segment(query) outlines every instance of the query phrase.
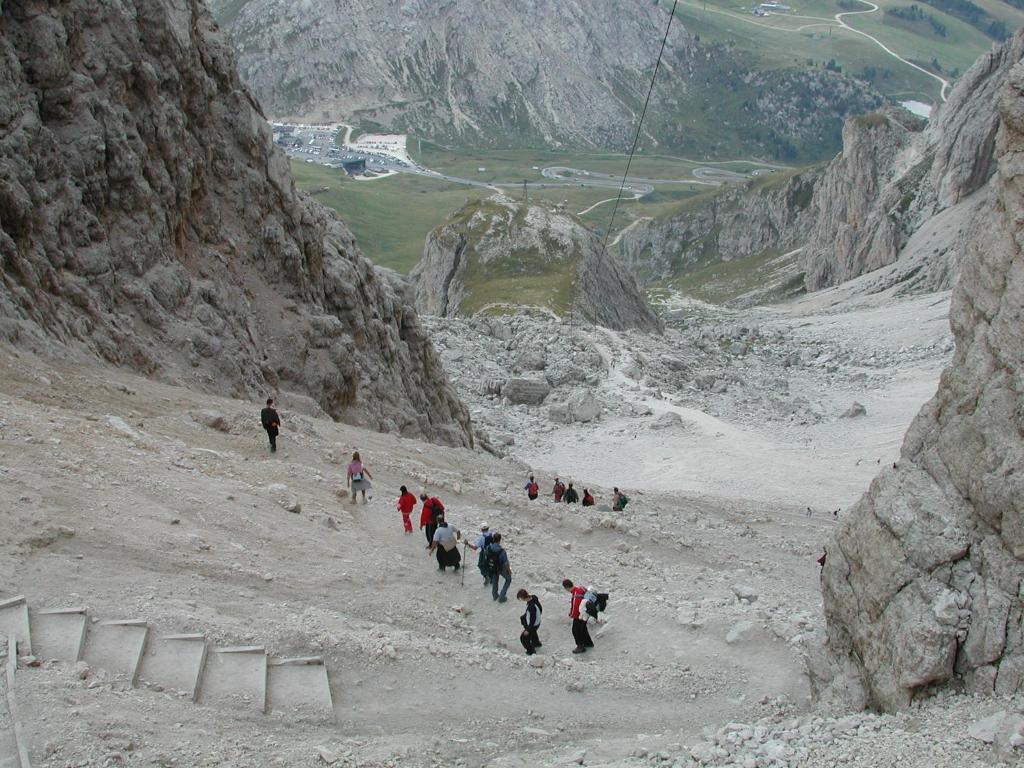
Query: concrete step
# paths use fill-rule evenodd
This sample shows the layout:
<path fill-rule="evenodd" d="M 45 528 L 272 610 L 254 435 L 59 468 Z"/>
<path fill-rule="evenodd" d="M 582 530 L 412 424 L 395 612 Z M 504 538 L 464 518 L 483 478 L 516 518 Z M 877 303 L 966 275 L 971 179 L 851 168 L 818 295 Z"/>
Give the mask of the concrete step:
<path fill-rule="evenodd" d="M 203 676 L 200 683 L 199 702 L 205 705 L 220 703 L 237 707 L 242 706 L 262 713 L 266 711 L 267 656 L 262 646 L 214 647 L 208 654 Z"/>
<path fill-rule="evenodd" d="M 126 680 L 133 686 L 136 685 L 140 664 L 145 648 L 148 635 L 148 624 L 143 620 L 118 620 L 116 621 L 102 621 L 89 627 L 82 658 L 95 670 L 103 670 L 109 675 Z"/>
<path fill-rule="evenodd" d="M 140 685 L 156 685 L 187 695 L 192 701 L 196 700 L 207 656 L 207 646 L 204 634 L 178 634 L 150 638 L 143 657 L 139 677 Z"/>
<path fill-rule="evenodd" d="M 268 707 L 271 712 L 286 712 L 319 718 L 333 718 L 333 706 L 328 677 L 327 669 L 321 657 L 305 657 L 299 658 L 276 659 L 268 661 L 268 676 L 267 685 Z"/>
<path fill-rule="evenodd" d="M 72 664 L 81 659 L 85 641 L 88 619 L 84 608 L 30 610 L 30 622 L 34 655 L 43 660 L 57 659 Z"/>
<path fill-rule="evenodd" d="M 18 651 L 20 655 L 27 655 L 32 654 L 28 608 L 25 596 L 18 596 L 0 601 L 0 635 L 5 637 L 14 634 L 18 642 Z"/>

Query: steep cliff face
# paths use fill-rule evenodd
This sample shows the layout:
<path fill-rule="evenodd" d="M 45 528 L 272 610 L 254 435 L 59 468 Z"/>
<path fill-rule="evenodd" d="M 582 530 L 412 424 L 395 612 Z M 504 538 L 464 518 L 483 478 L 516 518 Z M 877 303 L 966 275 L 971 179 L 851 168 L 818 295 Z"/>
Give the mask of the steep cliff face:
<path fill-rule="evenodd" d="M 671 215 L 637 227 L 624 234 L 618 244 L 619 258 L 643 286 L 670 281 L 694 266 L 707 261 L 730 261 L 758 255 L 770 250 L 787 251 L 803 244 L 813 223 L 808 206 L 820 173 L 814 168 L 797 173 L 779 172 L 761 177 L 744 185 L 728 187 L 693 199 Z"/>
<path fill-rule="evenodd" d="M 807 290 L 818 290 L 904 259 L 908 266 L 897 277 L 924 291 L 950 287 L 966 244 L 963 238 L 967 223 L 991 208 L 994 139 L 998 122 L 996 95 L 1004 85 L 1013 66 L 1024 56 L 1024 36 L 1021 32 L 979 60 L 959 81 L 924 131 L 912 117 L 893 109 L 849 119 L 843 130 L 843 152 L 830 163 L 816 189 L 811 209 L 815 224 L 801 257 Z M 924 241 L 913 236 L 947 211 L 942 236 Z"/>
<path fill-rule="evenodd" d="M 609 0 L 444 0 L 296 2 L 292 0 L 212 0 L 237 46 L 243 79 L 273 114 L 318 121 L 344 119 L 369 127 L 406 131 L 447 143 L 480 146 L 574 146 L 628 149 L 668 18 L 666 3 Z M 842 118 L 878 106 L 879 95 L 859 81 L 822 69 L 789 69 L 760 72 L 731 47 L 698 43 L 677 18 L 670 34 L 645 131 L 645 146 L 658 145 L 689 153 L 698 151 L 778 157 L 827 157 L 837 149 Z"/>
<path fill-rule="evenodd" d="M 359 252 L 347 228 L 322 207 L 296 194 L 286 158 L 274 149 L 262 111 L 236 77 L 233 54 L 200 0 L 74 0 L 54 5 L 7 0 L 0 9 L 0 332 L 4 340 L 43 351 L 93 356 L 152 375 L 235 396 L 260 396 L 277 389 L 311 397 L 331 416 L 377 428 L 468 446 L 472 440 L 467 411 L 458 401 L 400 283 L 380 274 Z"/>
<path fill-rule="evenodd" d="M 830 649 L 837 661 L 858 671 L 871 702 L 887 710 L 904 706 L 916 696 L 942 686 L 963 686 L 969 691 L 1009 693 L 1024 689 L 1024 391 L 1024 145 L 1024 63 L 1009 68 L 996 101 L 1001 116 L 993 141 L 998 168 L 989 183 L 993 196 L 986 216 L 978 216 L 968 228 L 961 277 L 954 294 L 950 320 L 958 343 L 953 363 L 943 375 L 936 397 L 924 407 L 908 432 L 897 466 L 879 475 L 837 531 L 822 578 Z M 946 164 L 962 190 L 983 181 L 983 154 Z"/>
<path fill-rule="evenodd" d="M 575 311 L 590 321 L 615 329 L 634 328 L 658 332 L 662 325 L 644 299 L 630 274 L 604 249 L 599 238 L 573 217 L 541 205 L 523 205 L 500 194 L 484 200 L 470 202 L 427 236 L 422 259 L 409 275 L 415 288 L 417 309 L 423 313 L 454 317 L 502 307 L 540 306 L 563 316 Z"/>

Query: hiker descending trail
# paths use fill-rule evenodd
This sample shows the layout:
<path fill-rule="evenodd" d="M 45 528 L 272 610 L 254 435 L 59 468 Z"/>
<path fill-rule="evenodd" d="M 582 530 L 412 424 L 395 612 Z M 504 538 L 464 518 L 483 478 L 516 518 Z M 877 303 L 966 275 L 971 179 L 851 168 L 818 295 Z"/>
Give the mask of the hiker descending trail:
<path fill-rule="evenodd" d="M 562 583 L 564 589 L 570 593 L 570 608 L 569 615 L 572 620 L 572 633 L 576 646 L 573 651 L 574 654 L 581 654 L 594 647 L 589 631 L 588 622 L 592 619 L 597 620 L 598 614 L 605 609 L 609 597 L 607 593 L 599 593 L 581 586 L 576 586 L 570 579 L 565 579 Z"/>
<path fill-rule="evenodd" d="M 486 547 L 491 575 L 491 583 L 492 599 L 499 602 L 506 602 L 507 594 L 512 578 L 512 573 L 507 553 L 501 544 L 502 538 L 501 533 L 495 533 L 490 544 Z M 505 580 L 499 592 L 498 584 L 499 576 Z"/>
<path fill-rule="evenodd" d="M 562 502 L 574 504 L 579 502 L 579 497 L 578 492 L 574 489 L 572 480 L 570 481 L 562 496 Z"/>
<path fill-rule="evenodd" d="M 595 505 L 595 500 L 589 489 L 585 488 L 584 491 L 582 501 L 582 506 L 586 507 Z"/>
<path fill-rule="evenodd" d="M 492 576 L 487 548 L 492 542 L 492 534 L 487 523 L 481 524 L 480 533 L 475 543 L 467 541 L 466 545 L 478 553 L 478 568 L 483 578 L 483 585 L 486 586 L 490 584 Z"/>
<path fill-rule="evenodd" d="M 623 511 L 629 500 L 624 493 L 622 493 L 618 487 L 614 487 L 613 492 L 612 507 L 613 511 Z"/>
<path fill-rule="evenodd" d="M 347 468 L 347 483 L 351 490 L 351 501 L 355 504 L 357 491 L 361 492 L 364 505 L 367 499 L 366 491 L 372 487 L 370 480 L 372 475 L 362 462 L 358 451 L 354 451 L 352 456 L 352 460 Z"/>
<path fill-rule="evenodd" d="M 520 639 L 527 655 L 533 655 L 542 645 L 538 635 L 538 631 L 541 624 L 542 607 L 538 597 L 530 594 L 524 587 L 517 592 L 517 599 L 526 603 L 526 608 L 520 619 L 523 627 Z"/>
<path fill-rule="evenodd" d="M 530 475 L 528 481 L 524 487 L 530 500 L 537 500 L 539 493 L 539 487 L 533 475 Z"/>
<path fill-rule="evenodd" d="M 397 502 L 397 508 L 402 515 L 403 529 L 406 534 L 411 534 L 413 529 L 410 517 L 412 511 L 415 507 L 417 502 L 415 495 L 408 491 L 407 486 L 403 485 L 400 488 L 400 496 Z"/>
<path fill-rule="evenodd" d="M 439 522 L 444 516 L 445 508 L 442 502 L 436 497 L 429 497 L 425 489 L 421 491 L 420 498 L 423 503 L 421 512 L 419 528 L 424 530 L 428 547 L 432 544 L 434 534 L 437 528 Z"/>
<path fill-rule="evenodd" d="M 280 421 L 280 417 L 277 411 L 274 407 L 274 398 L 267 398 L 266 405 L 261 412 L 261 424 L 268 434 L 270 452 L 275 453 L 277 449 L 276 443 L 276 439 L 279 433 Z"/>
<path fill-rule="evenodd" d="M 456 528 L 449 526 L 442 516 L 439 521 L 430 546 L 429 551 L 435 552 L 439 570 L 443 572 L 449 566 L 458 572 L 461 562 L 461 557 L 457 547 L 462 534 Z"/>
<path fill-rule="evenodd" d="M 557 477 L 555 477 L 552 494 L 555 502 L 561 502 L 566 488 L 565 484 Z"/>

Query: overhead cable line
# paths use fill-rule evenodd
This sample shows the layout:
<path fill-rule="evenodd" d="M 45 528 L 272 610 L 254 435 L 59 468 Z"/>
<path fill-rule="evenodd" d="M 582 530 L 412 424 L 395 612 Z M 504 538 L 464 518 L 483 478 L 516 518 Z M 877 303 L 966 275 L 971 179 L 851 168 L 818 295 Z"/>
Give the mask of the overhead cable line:
<path fill-rule="evenodd" d="M 638 123 L 634 140 L 627 161 L 626 167 L 604 237 L 603 244 L 604 249 L 607 250 L 607 243 L 627 179 L 631 163 L 637 147 L 641 133 L 643 123 L 651 97 L 675 14 L 678 0 L 673 0 L 673 2 L 665 32 L 642 111 Z"/>

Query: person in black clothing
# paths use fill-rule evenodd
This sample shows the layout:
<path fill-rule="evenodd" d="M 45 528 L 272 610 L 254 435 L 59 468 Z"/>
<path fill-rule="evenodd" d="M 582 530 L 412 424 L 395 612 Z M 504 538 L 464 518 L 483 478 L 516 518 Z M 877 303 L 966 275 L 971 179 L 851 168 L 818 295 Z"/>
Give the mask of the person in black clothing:
<path fill-rule="evenodd" d="M 272 452 L 276 452 L 276 439 L 279 433 L 280 418 L 274 407 L 274 402 L 273 398 L 268 398 L 266 402 L 266 406 L 261 412 L 261 422 L 268 435 L 270 450 Z"/>
<path fill-rule="evenodd" d="M 578 492 L 574 488 L 572 482 L 569 482 L 567 487 L 563 494 L 562 500 L 567 503 L 578 503 L 579 499 Z"/>
<path fill-rule="evenodd" d="M 517 599 L 526 602 L 525 612 L 521 617 L 521 623 L 524 629 L 520 636 L 520 640 L 525 650 L 527 655 L 533 655 L 542 645 L 538 635 L 538 631 L 541 621 L 542 607 L 537 596 L 530 595 L 526 589 L 520 589 L 517 593 Z"/>

